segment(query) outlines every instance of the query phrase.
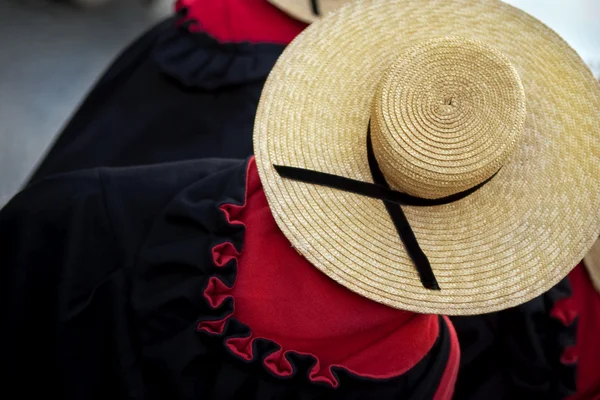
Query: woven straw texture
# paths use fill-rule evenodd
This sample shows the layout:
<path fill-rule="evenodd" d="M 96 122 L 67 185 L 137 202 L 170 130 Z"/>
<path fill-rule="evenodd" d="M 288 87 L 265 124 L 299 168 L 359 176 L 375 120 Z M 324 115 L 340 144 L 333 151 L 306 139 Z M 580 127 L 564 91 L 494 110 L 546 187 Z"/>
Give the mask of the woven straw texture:
<path fill-rule="evenodd" d="M 499 1 L 447 1 L 364 0 L 346 6 L 310 26 L 284 52 L 272 72 L 263 91 L 255 124 L 254 143 L 258 169 L 271 209 L 280 229 L 300 253 L 332 279 L 361 295 L 390 306 L 415 312 L 462 315 L 486 313 L 518 305 L 550 289 L 581 260 L 600 232 L 600 86 L 580 58 L 558 35 L 529 15 Z M 425 197 L 456 191 L 499 171 L 486 185 L 464 199 L 444 206 L 403 208 L 421 246 L 430 261 L 441 290 L 426 290 L 421 284 L 416 269 L 409 258 L 382 201 L 341 191 L 279 178 L 272 164 L 302 167 L 372 183 L 366 152 L 367 126 L 372 119 L 374 131 L 388 129 L 376 151 L 383 170 L 392 185 Z M 453 40 L 472 53 L 472 69 L 463 68 L 469 60 L 459 55 L 443 57 L 458 65 L 457 69 L 443 67 L 443 61 L 426 64 L 435 52 L 427 41 L 441 38 L 444 46 Z M 414 68 L 407 54 L 425 43 L 423 57 L 413 57 L 419 65 Z M 495 68 L 500 76 L 496 83 L 485 65 Z M 393 72 L 405 69 L 417 82 Z M 387 76 L 397 90 L 383 83 Z M 454 70 L 455 78 L 441 79 Z M 402 98 L 411 89 L 415 96 Z M 377 92 L 389 91 L 387 98 Z"/>
<path fill-rule="evenodd" d="M 280 9 L 292 17 L 296 19 L 307 23 L 311 23 L 317 20 L 321 17 L 339 8 L 345 4 L 350 2 L 352 0 L 318 0 L 318 5 L 320 13 L 320 16 L 314 14 L 311 2 L 311 0 L 267 0 L 272 4 Z"/>
<path fill-rule="evenodd" d="M 584 258 L 584 263 L 588 271 L 593 284 L 596 290 L 600 294 L 600 238 L 596 240 L 596 241 L 588 253 Z"/>
<path fill-rule="evenodd" d="M 522 130 L 525 117 L 525 96 L 518 74 L 509 61 L 496 50 L 480 42 L 453 37 L 425 41 L 409 49 L 388 69 L 380 83 L 374 98 L 371 120 L 372 141 L 379 166 L 392 188 L 423 198 L 439 198 L 466 190 L 484 181 L 498 171 L 511 153 Z"/>

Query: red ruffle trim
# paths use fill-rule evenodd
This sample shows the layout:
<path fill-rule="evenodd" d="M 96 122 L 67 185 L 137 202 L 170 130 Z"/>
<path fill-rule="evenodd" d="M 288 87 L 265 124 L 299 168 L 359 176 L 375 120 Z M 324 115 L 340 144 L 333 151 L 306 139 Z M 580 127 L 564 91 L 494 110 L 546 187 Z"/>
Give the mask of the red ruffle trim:
<path fill-rule="evenodd" d="M 212 255 L 216 273 L 209 279 L 204 291 L 204 296 L 211 309 L 221 309 L 221 318 L 200 321 L 197 328 L 205 333 L 224 336 L 224 344 L 231 353 L 246 361 L 251 361 L 261 358 L 266 369 L 276 376 L 289 377 L 295 373 L 292 359 L 307 355 L 314 360 L 307 377 L 313 382 L 319 382 L 334 388 L 340 386 L 334 370 L 340 368 L 356 376 L 373 379 L 387 379 L 399 376 L 414 366 L 426 355 L 437 338 L 439 329 L 437 316 L 415 314 L 393 309 L 369 301 L 347 290 L 324 276 L 288 245 L 283 245 L 277 240 L 284 240 L 269 212 L 260 183 L 253 158 L 248 165 L 246 198 L 243 205 L 224 204 L 220 207 L 230 224 L 245 227 L 244 257 L 230 241 L 213 246 Z M 459 353 L 458 341 L 450 321 L 446 319 L 451 335 L 451 354 L 436 399 L 451 398 L 458 371 Z M 228 333 L 231 324 L 235 327 L 243 324 L 250 332 L 242 337 Z M 295 272 L 284 278 L 279 272 L 288 267 Z M 340 362 L 323 362 L 322 355 Z M 229 286 L 223 281 L 232 282 L 232 269 L 236 284 Z M 302 269 L 307 279 L 301 279 L 297 272 Z M 312 351 L 312 343 L 321 343 L 320 347 Z M 241 278 L 245 289 L 236 288 Z M 272 260 L 285 260 L 285 265 L 278 264 Z M 248 196 L 252 196 L 252 205 L 248 206 Z M 275 239 L 267 239 L 271 233 L 277 235 Z M 265 236 L 269 246 L 260 242 Z M 325 335 L 332 331 L 333 341 Z M 248 214 L 260 220 L 248 220 Z M 255 257 L 247 254 L 254 248 Z M 345 336 L 346 322 L 350 330 Z M 256 334 L 257 325 L 262 333 Z M 262 315 L 264 308 L 267 316 Z"/>
<path fill-rule="evenodd" d="M 187 25 L 187 29 L 191 32 L 203 32 L 222 42 L 229 42 L 238 43 L 242 42 L 286 44 L 290 43 L 307 25 L 290 17 L 264 0 L 178 0 L 175 5 L 176 12 L 181 16 L 179 23 Z"/>
<path fill-rule="evenodd" d="M 575 323 L 578 316 L 578 312 L 575 306 L 573 297 L 569 296 L 558 300 L 554 305 L 550 313 L 551 317 L 559 321 L 563 326 L 568 327 Z M 579 358 L 577 349 L 575 345 L 571 345 L 564 348 L 560 358 L 560 362 L 565 365 L 570 365 L 577 364 Z"/>
<path fill-rule="evenodd" d="M 329 367 L 323 371 L 318 357 L 308 353 L 285 350 L 278 343 L 273 341 L 279 349 L 266 356 L 263 361 L 266 368 L 277 376 L 286 377 L 293 375 L 294 369 L 286 356 L 291 353 L 315 357 L 316 362 L 311 371 L 309 377 L 313 382 L 322 382 L 337 388 L 339 383 Z M 220 307 L 229 298 L 233 298 L 232 292 L 233 288 L 226 285 L 217 277 L 213 276 L 209 280 L 204 292 L 204 296 L 211 307 L 215 309 Z M 253 342 L 259 338 L 252 335 L 247 337 L 236 337 L 228 338 L 225 343 L 228 349 L 234 354 L 247 361 L 255 359 L 253 352 Z M 237 265 L 240 254 L 230 241 L 216 245 L 212 250 L 212 257 L 215 266 L 221 268 L 234 260 Z M 198 326 L 198 330 L 204 331 L 210 334 L 223 334 L 227 322 L 234 316 L 235 308 L 224 319 L 208 321 L 201 321 Z M 242 224 L 241 221 L 234 220 L 230 217 L 244 207 L 232 204 L 226 204 L 220 207 L 230 224 Z"/>

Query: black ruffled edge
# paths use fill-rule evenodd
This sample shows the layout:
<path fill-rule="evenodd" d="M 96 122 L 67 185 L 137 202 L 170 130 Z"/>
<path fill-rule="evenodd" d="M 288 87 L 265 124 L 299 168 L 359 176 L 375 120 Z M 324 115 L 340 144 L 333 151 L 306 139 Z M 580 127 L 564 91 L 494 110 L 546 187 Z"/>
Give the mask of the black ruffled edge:
<path fill-rule="evenodd" d="M 179 6 L 175 25 L 164 33 L 158 41 L 153 53 L 153 59 L 163 73 L 185 87 L 204 90 L 213 90 L 219 88 L 236 86 L 265 80 L 285 46 L 277 44 L 263 43 L 254 44 L 249 42 L 231 43 L 220 42 L 201 30 L 191 28 L 199 26 L 199 22 L 192 19 L 185 19 L 188 9 L 184 6 Z"/>
<path fill-rule="evenodd" d="M 334 388 L 338 388 L 340 381 L 340 373 L 343 369 L 348 375 L 360 376 L 342 367 L 333 366 L 329 368 L 330 376 L 321 369 L 319 359 L 313 355 L 300 353 L 292 350 L 284 350 L 279 344 L 274 341 L 254 336 L 250 328 L 233 317 L 234 309 L 234 300 L 231 294 L 237 273 L 238 260 L 240 253 L 232 242 L 225 242 L 215 245 L 212 249 L 212 255 L 214 266 L 213 273 L 210 277 L 204 290 L 204 296 L 208 305 L 212 310 L 211 314 L 200 320 L 197 327 L 197 331 L 221 338 L 224 346 L 230 354 L 248 364 L 262 364 L 265 370 L 273 376 L 280 378 L 292 378 L 301 377 L 308 381 Z M 246 206 L 224 204 L 219 207 L 234 230 L 246 228 L 241 222 L 232 219 L 232 208 Z M 374 377 L 364 377 L 362 378 L 377 379 Z"/>

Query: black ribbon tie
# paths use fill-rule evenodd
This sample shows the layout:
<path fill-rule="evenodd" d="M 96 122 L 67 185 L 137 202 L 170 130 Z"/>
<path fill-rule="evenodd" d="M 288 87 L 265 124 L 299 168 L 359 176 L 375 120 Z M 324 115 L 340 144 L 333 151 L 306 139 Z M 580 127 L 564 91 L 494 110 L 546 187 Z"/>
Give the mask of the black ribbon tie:
<path fill-rule="evenodd" d="M 319 0 L 311 0 L 311 5 L 312 11 L 315 16 L 319 16 L 321 15 L 319 6 L 318 1 Z"/>
<path fill-rule="evenodd" d="M 407 253 L 413 262 L 417 270 L 423 286 L 431 290 L 440 290 L 437 280 L 427 257 L 419 245 L 415 235 L 400 205 L 419 206 L 432 206 L 448 204 L 463 199 L 483 186 L 493 178 L 497 173 L 481 183 L 464 191 L 444 197 L 435 199 L 421 198 L 391 189 L 386 180 L 378 164 L 374 154 L 369 127 L 367 138 L 367 150 L 369 167 L 374 183 L 360 181 L 336 175 L 300 168 L 286 166 L 274 165 L 275 170 L 283 178 L 327 187 L 382 200 L 406 249 Z"/>

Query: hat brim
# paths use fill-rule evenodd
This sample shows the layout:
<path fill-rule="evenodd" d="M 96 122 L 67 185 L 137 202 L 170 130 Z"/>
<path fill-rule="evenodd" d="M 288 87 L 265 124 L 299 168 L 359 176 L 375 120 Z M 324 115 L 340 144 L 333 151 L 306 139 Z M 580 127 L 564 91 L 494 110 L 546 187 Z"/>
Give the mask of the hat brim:
<path fill-rule="evenodd" d="M 563 278 L 583 257 L 600 233 L 600 87 L 582 60 L 557 34 L 531 16 L 500 1 L 480 2 L 461 0 L 439 2 L 391 0 L 369 0 L 348 5 L 310 26 L 285 50 L 270 75 L 262 93 L 255 124 L 254 145 L 259 175 L 276 222 L 293 246 L 321 271 L 354 292 L 389 306 L 416 312 L 461 315 L 486 313 L 518 305 L 543 293 Z M 273 164 L 302 167 L 372 183 L 366 152 L 366 135 L 375 88 L 387 68 L 406 48 L 419 42 L 443 36 L 460 36 L 481 41 L 501 51 L 517 69 L 525 90 L 527 113 L 523 135 L 509 161 L 489 183 L 463 200 L 447 205 L 431 207 L 402 207 L 422 248 L 429 258 L 441 290 L 425 290 L 382 202 L 343 191 L 282 179 L 273 168 Z"/>

